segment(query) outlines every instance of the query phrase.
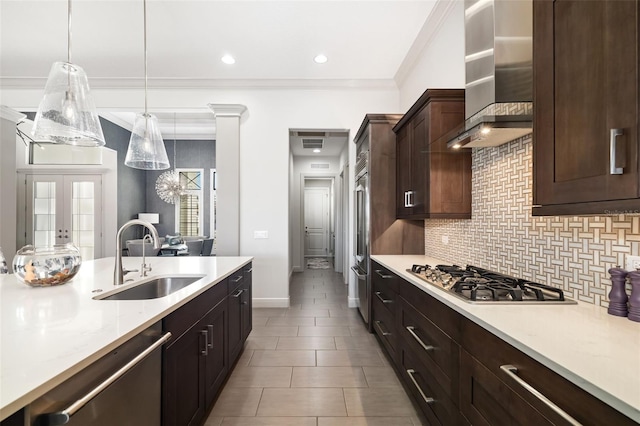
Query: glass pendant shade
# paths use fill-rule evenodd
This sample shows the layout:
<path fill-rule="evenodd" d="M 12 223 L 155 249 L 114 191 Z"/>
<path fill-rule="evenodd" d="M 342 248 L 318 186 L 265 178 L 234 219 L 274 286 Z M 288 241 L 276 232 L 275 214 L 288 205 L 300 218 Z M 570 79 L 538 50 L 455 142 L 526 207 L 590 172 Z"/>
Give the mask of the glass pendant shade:
<path fill-rule="evenodd" d="M 52 67 L 46 84 L 44 97 L 41 101 L 35 117 L 32 133 L 35 140 L 45 140 L 72 145 L 97 147 L 105 145 L 105 140 L 93 100 L 91 96 L 87 76 L 82 68 L 74 64 L 66 62 L 55 62 Z"/>
<path fill-rule="evenodd" d="M 170 168 L 169 162 L 163 140 L 160 132 L 158 120 L 153 114 L 145 113 L 136 114 L 136 116 L 125 160 L 125 165 L 134 168 L 148 170 L 162 170 Z"/>

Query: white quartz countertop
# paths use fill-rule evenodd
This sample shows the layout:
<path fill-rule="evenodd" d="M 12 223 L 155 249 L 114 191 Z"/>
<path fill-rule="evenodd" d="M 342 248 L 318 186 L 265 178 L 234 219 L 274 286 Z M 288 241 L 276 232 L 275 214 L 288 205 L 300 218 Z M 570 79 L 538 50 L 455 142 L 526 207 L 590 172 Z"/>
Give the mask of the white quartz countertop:
<path fill-rule="evenodd" d="M 626 318 L 609 315 L 605 308 L 581 302 L 576 305 L 494 305 L 470 304 L 418 278 L 406 271 L 414 264 L 428 264 L 433 266 L 447 263 L 430 257 L 418 255 L 376 255 L 371 258 L 424 291 L 588 392 L 640 423 L 640 323 L 631 321 Z"/>
<path fill-rule="evenodd" d="M 83 263 L 78 274 L 68 283 L 57 287 L 33 288 L 19 282 L 14 275 L 0 275 L 0 420 L 4 419 L 129 339 L 224 279 L 236 270 L 252 261 L 252 257 L 184 257 L 146 258 L 153 268 L 148 277 L 181 274 L 205 274 L 204 278 L 168 296 L 156 299 L 131 301 L 93 300 L 94 296 L 113 289 L 114 258 L 106 258 Z M 140 268 L 141 258 L 125 257 L 122 262 L 125 269 Z M 130 273 L 124 278 L 133 278 L 137 282 L 144 280 L 135 273 Z M 128 281 L 123 287 L 132 286 Z M 93 292 L 102 288 L 102 293 Z"/>

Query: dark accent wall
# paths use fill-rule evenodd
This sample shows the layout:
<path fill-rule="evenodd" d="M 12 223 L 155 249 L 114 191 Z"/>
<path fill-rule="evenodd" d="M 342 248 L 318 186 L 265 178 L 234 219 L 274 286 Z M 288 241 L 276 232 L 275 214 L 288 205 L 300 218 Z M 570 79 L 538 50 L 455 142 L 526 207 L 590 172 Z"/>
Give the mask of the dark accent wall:
<path fill-rule="evenodd" d="M 190 168 L 203 169 L 203 179 L 202 183 L 204 200 L 203 223 L 203 235 L 211 236 L 210 211 L 210 191 L 211 187 L 210 170 L 216 167 L 215 140 L 176 140 L 176 165 L 173 158 L 174 146 L 174 140 L 165 140 L 165 145 L 172 170 L 175 166 L 179 169 Z M 148 212 L 160 214 L 160 224 L 156 225 L 160 236 L 175 234 L 175 205 L 162 201 L 155 192 L 155 182 L 163 171 L 148 171 L 146 177 L 147 181 L 146 206 Z"/>
<path fill-rule="evenodd" d="M 117 222 L 119 227 L 129 220 L 137 218 L 137 214 L 146 211 L 146 175 L 147 171 L 131 168 L 124 165 L 124 162 L 127 151 L 129 141 L 131 136 L 131 132 L 101 117 L 100 120 L 107 148 L 117 151 L 117 185 L 118 189 L 117 202 L 118 207 L 117 216 Z M 141 230 L 137 227 L 133 227 L 125 233 L 124 239 L 140 238 L 140 234 Z M 106 209 L 110 206 L 104 206 Z"/>

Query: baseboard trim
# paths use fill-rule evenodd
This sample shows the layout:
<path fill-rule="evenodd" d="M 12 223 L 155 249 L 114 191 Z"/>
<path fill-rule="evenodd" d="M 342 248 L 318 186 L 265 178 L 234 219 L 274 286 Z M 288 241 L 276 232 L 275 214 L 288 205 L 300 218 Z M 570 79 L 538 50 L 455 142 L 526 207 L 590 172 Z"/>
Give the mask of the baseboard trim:
<path fill-rule="evenodd" d="M 253 308 L 288 308 L 290 305 L 290 301 L 288 297 L 286 298 L 252 298 Z"/>
<path fill-rule="evenodd" d="M 292 272 L 304 272 L 304 268 L 300 266 L 294 266 Z"/>
<path fill-rule="evenodd" d="M 350 308 L 354 308 L 358 307 L 359 303 L 359 299 L 350 297 L 349 299 L 348 297 L 348 307 Z"/>

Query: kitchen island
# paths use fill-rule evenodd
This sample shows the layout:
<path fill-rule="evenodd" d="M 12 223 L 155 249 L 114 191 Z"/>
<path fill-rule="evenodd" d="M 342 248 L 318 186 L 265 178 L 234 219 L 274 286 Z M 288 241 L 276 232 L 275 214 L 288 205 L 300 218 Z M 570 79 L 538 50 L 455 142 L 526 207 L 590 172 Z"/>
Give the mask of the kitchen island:
<path fill-rule="evenodd" d="M 79 372 L 114 349 L 222 281 L 240 268 L 251 263 L 253 257 L 165 257 L 146 259 L 153 269 L 147 276 L 192 275 L 196 273 L 205 277 L 165 297 L 146 300 L 94 300 L 96 296 L 114 289 L 113 282 L 114 257 L 85 262 L 71 282 L 57 287 L 33 288 L 19 282 L 14 275 L 0 275 L 0 421 L 4 419 Z M 124 257 L 123 262 L 124 269 L 139 269 L 142 258 Z M 125 283 L 122 288 L 133 286 L 144 279 L 134 272 L 124 277 L 135 281 Z"/>
<path fill-rule="evenodd" d="M 406 270 L 414 264 L 427 264 L 434 265 L 447 263 L 426 256 L 410 255 L 374 255 L 371 259 L 404 281 L 411 284 L 464 318 L 462 323 L 473 323 L 507 343 L 568 381 L 602 401 L 634 421 L 640 423 L 640 323 L 631 321 L 624 317 L 611 316 L 601 307 L 581 302 L 573 305 L 485 305 L 468 303 L 416 277 Z M 460 337 L 462 341 L 474 339 L 464 332 L 473 327 L 463 327 Z M 490 345 L 489 340 L 481 340 L 480 345 Z M 422 314 L 429 315 L 423 309 Z"/>

